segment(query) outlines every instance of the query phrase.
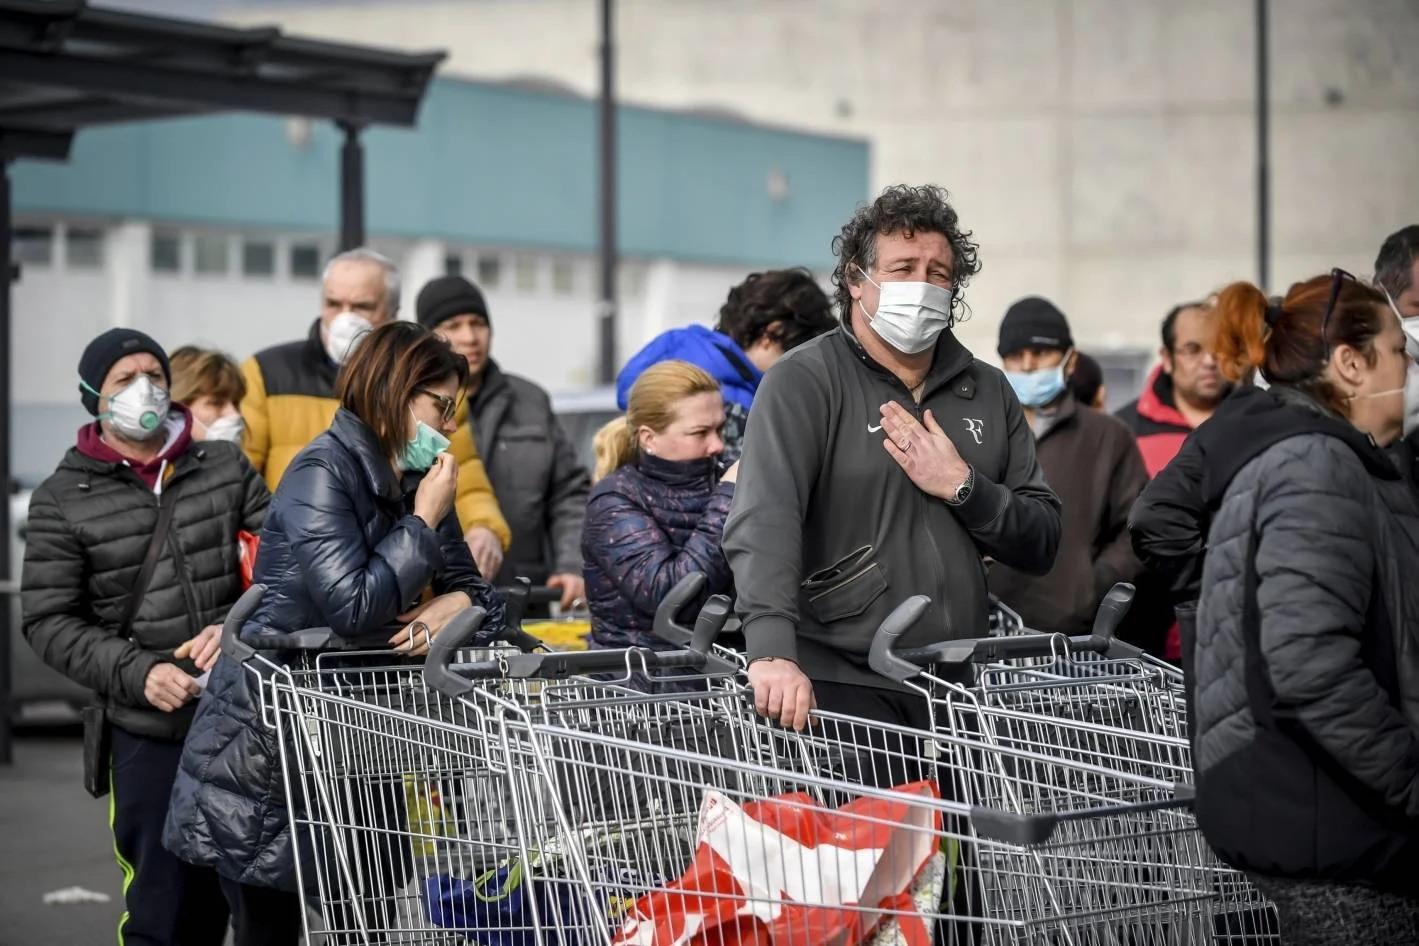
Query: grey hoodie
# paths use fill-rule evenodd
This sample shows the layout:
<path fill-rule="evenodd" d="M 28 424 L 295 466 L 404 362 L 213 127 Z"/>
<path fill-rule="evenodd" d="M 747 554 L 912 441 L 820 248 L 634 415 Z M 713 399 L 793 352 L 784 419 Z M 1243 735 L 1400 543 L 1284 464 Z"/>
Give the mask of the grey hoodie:
<path fill-rule="evenodd" d="M 794 350 L 767 373 L 757 392 L 749 420 L 734 500 L 721 542 L 732 570 L 750 658 L 779 657 L 796 660 L 811 679 L 894 688 L 867 668 L 866 655 L 874 631 L 895 606 L 916 593 L 930 596 L 933 605 L 903 641 L 907 647 L 986 634 L 988 601 L 983 554 L 1026 574 L 1042 575 L 1052 568 L 1061 530 L 1060 503 L 1045 483 L 1035 453 L 1034 437 L 1012 390 L 999 370 L 977 361 L 951 333 L 941 335 L 919 406 L 896 378 L 869 358 L 848 329 L 840 328 Z M 975 472 L 974 490 L 958 508 L 922 492 L 882 447 L 879 406 L 893 399 L 920 417 L 928 408 Z"/>

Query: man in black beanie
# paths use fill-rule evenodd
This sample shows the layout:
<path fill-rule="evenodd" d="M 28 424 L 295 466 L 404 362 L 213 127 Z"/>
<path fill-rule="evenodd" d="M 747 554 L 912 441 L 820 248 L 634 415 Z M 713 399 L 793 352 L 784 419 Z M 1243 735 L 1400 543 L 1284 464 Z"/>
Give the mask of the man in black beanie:
<path fill-rule="evenodd" d="M 1036 437 L 1038 458 L 1047 480 L 1062 502 L 1062 527 L 1059 551 L 1051 572 L 1036 578 L 995 562 L 990 569 L 989 589 L 1034 629 L 1070 634 L 1089 633 L 1099 601 L 1116 582 L 1132 581 L 1139 570 L 1126 528 L 1129 511 L 1148 479 L 1135 438 L 1125 425 L 1114 417 L 1081 407 L 1068 383 L 1079 358 L 1066 317 L 1047 299 L 1032 296 L 1011 305 L 1000 325 L 998 349 L 1007 378 Z"/>
<path fill-rule="evenodd" d="M 499 569 L 483 570 L 483 559 L 494 553 L 493 542 L 469 529 L 467 539 L 481 570 L 505 585 L 517 576 L 561 589 L 563 610 L 572 608 L 584 595 L 580 542 L 590 479 L 551 407 L 547 392 L 530 380 L 503 372 L 490 355 L 492 330 L 487 302 L 480 289 L 462 276 L 443 276 L 430 281 L 420 292 L 416 305 L 418 321 L 449 341 L 468 362 L 471 374 L 466 400 L 460 407 L 451 449 L 460 465 L 481 455 L 499 505 L 512 531 L 512 543 Z"/>
<path fill-rule="evenodd" d="M 161 835 L 185 737 L 195 709 L 200 678 L 220 653 L 220 623 L 243 589 L 235 542 L 239 530 L 259 532 L 270 497 L 263 481 L 234 442 L 192 440 L 192 418 L 184 406 L 171 403 L 168 355 L 150 336 L 119 327 L 99 335 L 85 348 L 78 365 L 80 399 L 95 420 L 80 429 L 76 445 L 31 496 L 21 588 L 24 636 L 43 661 L 95 694 L 85 713 L 85 787 L 96 796 L 109 793 L 114 848 L 126 874 L 119 942 L 218 946 L 225 941 L 228 910 L 216 871 L 185 864 L 162 847 Z"/>

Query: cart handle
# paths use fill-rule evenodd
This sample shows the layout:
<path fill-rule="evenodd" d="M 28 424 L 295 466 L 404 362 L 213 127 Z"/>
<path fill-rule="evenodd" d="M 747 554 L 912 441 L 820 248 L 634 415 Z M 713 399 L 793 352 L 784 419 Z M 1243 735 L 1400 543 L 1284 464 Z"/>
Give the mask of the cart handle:
<path fill-rule="evenodd" d="M 732 615 L 732 603 L 727 595 L 712 595 L 699 612 L 692 629 L 679 622 L 679 616 L 690 602 L 702 592 L 708 579 L 702 572 L 690 572 L 676 584 L 657 607 L 652 632 L 660 639 L 698 653 L 708 653 Z"/>
<path fill-rule="evenodd" d="M 1024 814 L 979 806 L 972 806 L 970 817 L 972 824 L 979 836 L 1019 846 L 1031 846 L 1047 842 L 1059 824 L 1070 821 L 1083 821 L 1119 815 L 1126 815 L 1163 810 L 1191 810 L 1195 803 L 1195 787 L 1190 783 L 1173 783 L 1171 797 L 1145 802 L 1112 806 L 1101 808 L 1031 814 Z"/>
<path fill-rule="evenodd" d="M 1115 659 L 1136 659 L 1144 656 L 1142 649 L 1118 640 L 1113 634 L 1134 596 L 1134 585 L 1118 582 L 1100 604 L 1092 635 L 1071 637 L 1060 634 L 1037 633 L 1003 637 L 946 641 L 918 648 L 897 650 L 896 643 L 922 616 L 931 603 L 928 597 L 920 595 L 909 598 L 891 612 L 874 635 L 869 652 L 869 666 L 877 673 L 894 681 L 903 682 L 920 675 L 924 667 L 934 664 L 956 665 L 1000 660 L 1037 658 L 1054 656 L 1066 648 L 1074 652 L 1093 652 Z"/>
<path fill-rule="evenodd" d="M 737 669 L 728 662 L 710 655 L 689 650 L 662 652 L 640 647 L 625 649 L 527 654 L 514 654 L 498 659 L 451 666 L 454 653 L 468 645 L 487 615 L 482 608 L 473 607 L 456 616 L 432 642 L 422 670 L 426 687 L 455 699 L 470 692 L 479 680 L 504 679 L 562 680 L 568 677 L 622 671 L 638 665 L 650 669 L 692 669 L 708 675 L 730 675 Z"/>
<path fill-rule="evenodd" d="M 533 604 L 548 604 L 560 601 L 562 597 L 561 589 L 545 586 L 532 586 L 530 579 L 523 577 L 513 578 L 512 584 L 498 589 L 504 597 L 506 604 L 507 623 L 511 627 L 520 626 L 525 618 L 528 607 Z"/>

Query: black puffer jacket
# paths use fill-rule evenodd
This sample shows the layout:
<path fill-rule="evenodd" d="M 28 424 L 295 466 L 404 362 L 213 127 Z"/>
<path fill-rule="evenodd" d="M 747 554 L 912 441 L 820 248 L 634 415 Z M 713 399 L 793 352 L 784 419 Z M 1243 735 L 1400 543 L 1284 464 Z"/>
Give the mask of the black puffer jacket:
<path fill-rule="evenodd" d="M 1308 428 L 1259 451 L 1249 447 L 1305 406 L 1293 392 L 1283 392 L 1271 411 L 1259 411 L 1233 429 L 1235 449 L 1208 467 L 1204 502 L 1216 508 L 1203 567 L 1196 647 L 1195 746 L 1198 821 L 1209 841 L 1231 864 L 1266 875 L 1368 882 L 1409 891 L 1419 868 L 1419 583 L 1419 502 L 1379 447 L 1352 426 L 1311 409 Z"/>
<path fill-rule="evenodd" d="M 31 497 L 22 585 L 23 630 L 27 639 L 45 662 L 104 698 L 111 722 L 138 736 L 182 740 L 193 716 L 193 703 L 170 715 L 150 706 L 143 695 L 148 672 L 160 662 L 174 662 L 196 676 L 195 665 L 171 659 L 174 649 L 206 626 L 220 622 L 241 592 L 236 533 L 260 529 L 270 497 L 263 482 L 235 444 L 210 441 L 194 443 L 174 458 L 162 492 L 162 503 L 176 503 L 169 534 L 127 641 L 118 634 L 134 582 L 148 550 L 159 515 L 158 498 L 133 470 L 121 463 L 102 461 L 73 448 Z"/>
<path fill-rule="evenodd" d="M 354 415 L 341 408 L 330 427 L 298 455 L 281 480 L 263 530 L 254 578 L 269 589 L 242 637 L 258 648 L 263 630 L 285 632 L 311 627 L 329 627 L 346 638 L 385 642 L 397 629 L 397 616 L 413 607 L 430 583 L 437 594 L 461 590 L 490 613 L 482 628 L 488 640 L 504 631 L 504 602 L 478 573 L 452 511 L 434 531 L 411 515 L 418 476 L 408 476 L 402 485 L 369 429 Z M 164 845 L 187 863 L 214 867 L 224 876 L 243 883 L 294 890 L 295 880 L 288 815 L 274 733 L 263 725 L 251 674 L 224 655 L 214 668 L 183 753 L 164 832 Z"/>

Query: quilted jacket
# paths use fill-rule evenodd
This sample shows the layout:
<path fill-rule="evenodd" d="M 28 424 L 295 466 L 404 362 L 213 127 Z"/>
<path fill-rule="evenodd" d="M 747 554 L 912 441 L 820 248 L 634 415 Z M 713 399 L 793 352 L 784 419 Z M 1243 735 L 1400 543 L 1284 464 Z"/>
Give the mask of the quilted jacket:
<path fill-rule="evenodd" d="M 1348 424 L 1317 415 L 1312 429 L 1278 441 L 1248 458 L 1241 447 L 1208 469 L 1216 506 L 1203 567 L 1196 645 L 1195 754 L 1198 823 L 1212 846 L 1233 865 L 1265 875 L 1368 883 L 1410 891 L 1419 866 L 1419 582 L 1419 500 L 1375 443 Z M 1278 420 L 1259 412 L 1251 430 L 1238 429 L 1238 445 L 1258 436 Z M 1298 410 L 1294 396 L 1277 410 Z"/>
<path fill-rule="evenodd" d="M 397 616 L 414 606 L 430 583 L 435 593 L 462 591 L 490 613 L 483 627 L 485 640 L 502 632 L 503 601 L 478 574 L 452 511 L 435 530 L 411 515 L 416 476 L 400 481 L 368 428 L 354 415 L 341 408 L 330 427 L 297 456 L 278 486 L 262 531 L 253 580 L 268 587 L 267 595 L 243 631 L 243 640 L 259 648 L 263 632 L 329 627 L 341 636 L 371 644 L 387 640 L 398 626 Z M 295 877 L 288 816 L 274 732 L 263 724 L 251 672 L 224 655 L 213 669 L 184 748 L 164 832 L 164 845 L 187 863 L 214 867 L 229 880 L 294 891 Z"/>
<path fill-rule="evenodd" d="M 582 550 L 593 641 L 601 647 L 667 646 L 652 634 L 654 613 L 661 600 L 678 581 L 694 570 L 704 573 L 708 580 L 699 606 L 708 595 L 731 592 L 733 580 L 720 546 L 720 537 L 733 495 L 733 483 L 714 484 L 714 458 L 684 462 L 669 461 L 651 456 L 643 456 L 611 473 L 593 487 L 586 516 Z"/>
<path fill-rule="evenodd" d="M 171 462 L 165 464 L 161 499 L 127 463 L 104 460 L 73 448 L 31 497 L 22 584 L 23 633 L 44 662 L 92 690 L 105 703 L 110 721 L 128 731 L 145 737 L 182 741 L 193 716 L 193 703 L 169 715 L 149 705 L 143 694 L 147 673 L 160 662 L 175 662 L 193 676 L 199 672 L 190 661 L 173 661 L 173 650 L 209 624 L 220 622 L 241 592 L 236 532 L 260 529 L 270 497 L 260 477 L 235 445 L 219 441 L 189 442 L 185 426 Z M 171 527 L 127 640 L 119 636 L 120 625 L 159 517 L 159 503 L 176 504 Z M 172 416 L 190 426 L 186 410 L 177 408 Z M 92 427 L 84 433 L 96 440 Z"/>

